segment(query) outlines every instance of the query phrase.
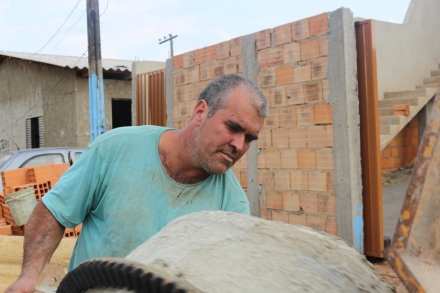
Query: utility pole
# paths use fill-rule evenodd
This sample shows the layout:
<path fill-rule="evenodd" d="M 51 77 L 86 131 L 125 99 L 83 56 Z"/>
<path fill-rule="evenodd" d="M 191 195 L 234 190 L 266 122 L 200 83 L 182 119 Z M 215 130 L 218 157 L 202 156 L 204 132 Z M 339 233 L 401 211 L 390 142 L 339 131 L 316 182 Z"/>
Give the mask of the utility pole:
<path fill-rule="evenodd" d="M 87 0 L 87 19 L 88 41 L 89 79 L 89 92 L 90 114 L 90 139 L 92 143 L 98 136 L 106 131 L 105 116 L 104 93 L 104 89 L 102 69 L 100 32 L 99 9 L 99 5 L 98 0 Z"/>
<path fill-rule="evenodd" d="M 174 54 L 173 53 L 173 39 L 179 36 L 176 36 L 178 35 L 172 36 L 172 34 L 169 34 L 168 40 L 166 36 L 165 36 L 163 41 L 162 42 L 160 38 L 159 40 L 159 44 L 166 43 L 164 42 L 170 41 L 171 54 L 171 58 L 173 58 Z"/>

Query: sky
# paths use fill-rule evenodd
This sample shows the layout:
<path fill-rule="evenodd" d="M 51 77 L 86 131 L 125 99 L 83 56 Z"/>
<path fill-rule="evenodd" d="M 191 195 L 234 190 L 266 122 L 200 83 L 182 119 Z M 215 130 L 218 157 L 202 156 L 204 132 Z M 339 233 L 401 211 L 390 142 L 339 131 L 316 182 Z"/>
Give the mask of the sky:
<path fill-rule="evenodd" d="M 179 54 L 266 29 L 325 12 L 333 11 L 341 7 L 349 8 L 355 17 L 359 17 L 397 23 L 402 23 L 411 0 L 232 0 L 99 0 L 101 31 L 101 49 L 103 58 L 134 60 L 165 61 L 170 55 L 170 42 L 159 45 L 159 40 L 170 34 L 178 36 L 174 40 L 174 55 Z M 0 0 L 0 51 L 10 51 L 32 53 L 75 56 L 87 55 L 87 35 L 86 0 Z"/>

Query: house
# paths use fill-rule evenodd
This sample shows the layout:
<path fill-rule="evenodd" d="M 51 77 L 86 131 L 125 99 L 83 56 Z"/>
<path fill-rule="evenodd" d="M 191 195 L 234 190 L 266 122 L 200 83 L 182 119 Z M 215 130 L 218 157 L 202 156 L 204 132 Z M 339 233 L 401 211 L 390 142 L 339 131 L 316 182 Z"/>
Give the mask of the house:
<path fill-rule="evenodd" d="M 90 142 L 89 133 L 88 60 L 87 56 L 75 57 L 0 51 L 0 154 L 12 150 L 29 148 L 70 146 L 71 147 L 86 147 Z M 132 80 L 132 70 L 133 62 L 129 60 L 102 59 L 102 65 L 104 82 L 106 122 L 107 130 L 118 127 L 132 125 L 131 104 Z M 138 63 L 138 73 L 164 67 L 164 62 L 143 61 Z"/>

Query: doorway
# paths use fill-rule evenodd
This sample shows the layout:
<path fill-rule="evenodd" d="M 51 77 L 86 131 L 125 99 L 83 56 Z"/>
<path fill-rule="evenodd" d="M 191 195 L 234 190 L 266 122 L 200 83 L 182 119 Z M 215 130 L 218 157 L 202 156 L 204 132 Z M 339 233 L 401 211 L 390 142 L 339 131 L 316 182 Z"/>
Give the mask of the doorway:
<path fill-rule="evenodd" d="M 113 130 L 115 128 L 127 126 L 131 126 L 132 124 L 132 115 L 131 111 L 132 103 L 131 99 L 112 99 L 112 126 Z"/>

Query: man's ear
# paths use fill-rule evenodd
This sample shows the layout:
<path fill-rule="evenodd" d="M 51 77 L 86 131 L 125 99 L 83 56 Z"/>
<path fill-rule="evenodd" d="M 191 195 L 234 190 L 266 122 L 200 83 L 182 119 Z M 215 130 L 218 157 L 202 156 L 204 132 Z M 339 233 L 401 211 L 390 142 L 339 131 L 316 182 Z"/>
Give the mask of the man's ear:
<path fill-rule="evenodd" d="M 196 104 L 193 111 L 193 119 L 192 119 L 196 125 L 200 125 L 203 120 L 206 119 L 209 110 L 206 101 L 202 99 L 203 100 L 199 100 Z"/>

